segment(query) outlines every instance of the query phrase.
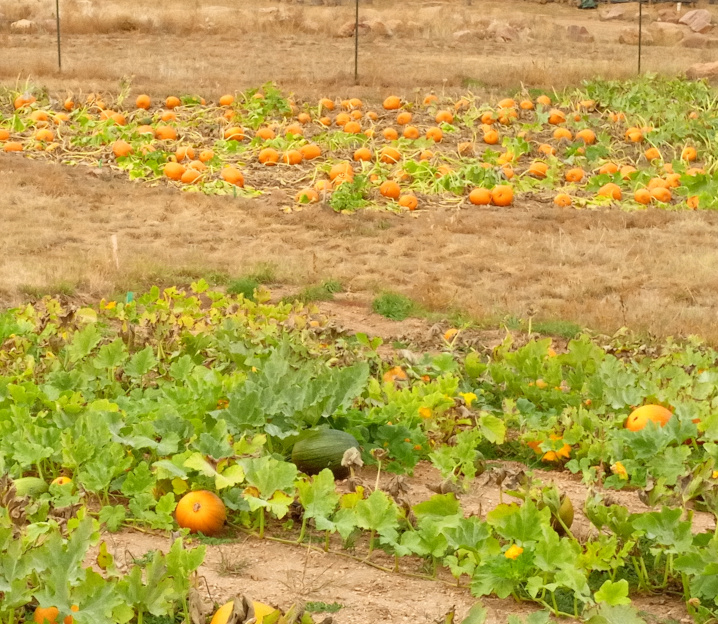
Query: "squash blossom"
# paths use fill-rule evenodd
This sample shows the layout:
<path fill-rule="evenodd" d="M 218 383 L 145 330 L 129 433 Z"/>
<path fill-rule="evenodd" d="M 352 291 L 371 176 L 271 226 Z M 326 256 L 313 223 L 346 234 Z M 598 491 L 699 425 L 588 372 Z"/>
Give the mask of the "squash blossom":
<path fill-rule="evenodd" d="M 423 418 L 427 419 L 431 417 L 432 415 L 432 411 L 430 408 L 426 407 L 420 407 L 419 410 L 419 415 Z"/>
<path fill-rule="evenodd" d="M 509 559 L 515 560 L 523 553 L 524 549 L 514 543 L 505 553 L 505 557 Z"/>
<path fill-rule="evenodd" d="M 718 479 L 718 470 L 716 470 L 712 472 L 712 478 L 714 479 Z"/>
<path fill-rule="evenodd" d="M 611 465 L 610 469 L 612 473 L 618 476 L 622 479 L 627 480 L 628 476 L 626 469 L 622 463 L 619 461 Z"/>
<path fill-rule="evenodd" d="M 465 403 L 467 407 L 471 407 L 471 405 L 477 398 L 477 394 L 476 396 L 474 392 L 471 392 L 467 393 L 459 393 L 462 398 L 463 398 Z"/>

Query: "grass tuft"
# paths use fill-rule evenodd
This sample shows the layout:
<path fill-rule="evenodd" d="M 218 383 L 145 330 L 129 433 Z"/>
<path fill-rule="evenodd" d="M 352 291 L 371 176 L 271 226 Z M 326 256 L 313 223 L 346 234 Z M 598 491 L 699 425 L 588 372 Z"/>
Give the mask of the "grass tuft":
<path fill-rule="evenodd" d="M 401 294 L 387 291 L 374 298 L 372 305 L 373 311 L 391 320 L 399 321 L 404 320 L 416 312 L 417 308 L 416 304 L 409 298 Z"/>

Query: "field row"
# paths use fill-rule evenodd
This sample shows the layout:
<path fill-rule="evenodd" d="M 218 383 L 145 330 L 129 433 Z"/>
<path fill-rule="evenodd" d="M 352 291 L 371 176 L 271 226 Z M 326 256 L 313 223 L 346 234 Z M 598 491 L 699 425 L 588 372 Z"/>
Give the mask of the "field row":
<path fill-rule="evenodd" d="M 280 187 L 297 208 L 323 200 L 340 213 L 374 206 L 397 211 L 423 209 L 439 204 L 510 205 L 523 196 L 564 207 L 618 206 L 629 211 L 653 206 L 665 209 L 713 209 L 716 205 L 714 136 L 718 123 L 710 89 L 702 83 L 646 79 L 632 83 L 593 82 L 579 90 L 552 95 L 525 92 L 491 103 L 470 93 L 456 99 L 431 94 L 409 101 L 392 95 L 380 103 L 325 98 L 309 103 L 281 93 L 272 85 L 222 97 L 214 104 L 196 96 L 168 97 L 158 102 L 141 94 L 128 106 L 129 88 L 115 96 L 93 94 L 85 98 L 51 98 L 41 91 L 8 92 L 0 100 L 0 144 L 4 152 L 51 158 L 68 165 L 84 164 L 121 169 L 133 180 L 165 181 L 187 191 L 252 196 Z"/>

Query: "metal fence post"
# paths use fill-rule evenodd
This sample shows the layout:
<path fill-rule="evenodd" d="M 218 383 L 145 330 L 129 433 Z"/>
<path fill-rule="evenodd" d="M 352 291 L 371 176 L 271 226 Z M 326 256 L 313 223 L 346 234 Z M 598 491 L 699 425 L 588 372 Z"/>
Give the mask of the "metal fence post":
<path fill-rule="evenodd" d="M 354 71 L 354 80 L 356 86 L 359 82 L 358 75 L 358 61 L 359 39 L 359 0 L 355 0 L 355 38 Z"/>
<path fill-rule="evenodd" d="M 56 6 L 56 20 L 57 42 L 58 64 L 58 68 L 61 73 L 62 68 L 61 53 L 61 40 L 60 21 L 59 4 L 59 0 L 55 0 Z"/>
<path fill-rule="evenodd" d="M 639 0 L 639 13 L 638 36 L 638 66 L 637 71 L 639 76 L 641 73 L 641 67 L 642 45 L 642 8 L 643 0 Z"/>

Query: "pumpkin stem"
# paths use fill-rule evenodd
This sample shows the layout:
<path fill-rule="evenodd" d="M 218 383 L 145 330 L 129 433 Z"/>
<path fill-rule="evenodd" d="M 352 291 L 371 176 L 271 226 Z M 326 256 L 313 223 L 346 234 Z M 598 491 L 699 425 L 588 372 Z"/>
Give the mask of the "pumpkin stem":
<path fill-rule="evenodd" d="M 195 502 L 193 506 L 193 510 L 195 513 L 199 512 L 201 508 L 201 504 L 199 502 Z"/>

